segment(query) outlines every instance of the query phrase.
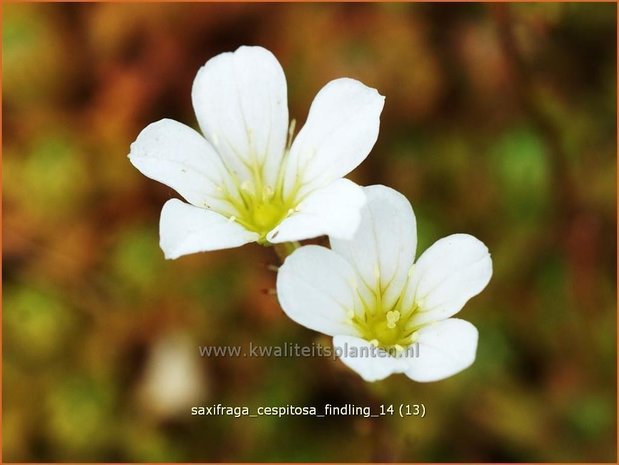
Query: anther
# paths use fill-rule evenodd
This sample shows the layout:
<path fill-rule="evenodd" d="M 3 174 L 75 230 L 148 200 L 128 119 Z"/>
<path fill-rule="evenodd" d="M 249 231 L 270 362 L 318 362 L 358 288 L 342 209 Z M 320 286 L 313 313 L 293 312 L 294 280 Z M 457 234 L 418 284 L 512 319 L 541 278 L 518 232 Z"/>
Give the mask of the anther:
<path fill-rule="evenodd" d="M 397 311 L 391 311 L 387 312 L 386 316 L 387 322 L 387 326 L 390 330 L 396 327 L 396 324 L 400 318 L 400 312 L 396 310 Z"/>

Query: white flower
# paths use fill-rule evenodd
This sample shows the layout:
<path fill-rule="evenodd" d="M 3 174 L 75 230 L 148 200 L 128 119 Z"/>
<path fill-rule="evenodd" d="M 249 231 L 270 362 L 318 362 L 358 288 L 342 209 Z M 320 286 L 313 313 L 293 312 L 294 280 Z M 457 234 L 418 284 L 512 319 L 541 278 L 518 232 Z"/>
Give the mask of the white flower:
<path fill-rule="evenodd" d="M 193 84 L 192 101 L 203 136 L 187 126 L 166 118 L 146 127 L 131 146 L 129 157 L 134 166 L 145 175 L 174 189 L 190 203 L 173 198 L 164 205 L 160 221 L 160 244 L 166 258 L 176 258 L 186 254 L 239 246 L 254 241 L 265 244 L 300 240 L 326 234 L 340 238 L 350 238 L 358 226 L 361 208 L 365 202 L 362 188 L 343 178 L 366 158 L 377 139 L 384 98 L 374 89 L 348 78 L 336 79 L 322 88 L 313 101 L 306 123 L 290 147 L 287 146 L 288 118 L 286 81 L 282 68 L 272 53 L 263 48 L 242 46 L 233 53 L 223 53 L 209 60 L 198 72 Z"/>
<path fill-rule="evenodd" d="M 332 250 L 317 246 L 303 246 L 289 256 L 279 271 L 277 282 L 278 297 L 285 313 L 297 323 L 333 337 L 334 347 L 342 352 L 341 360 L 368 381 L 380 380 L 394 373 L 404 373 L 415 381 L 435 381 L 452 375 L 470 366 L 475 358 L 478 335 L 476 328 L 468 322 L 451 317 L 459 311 L 469 299 L 482 291 L 489 281 L 492 273 L 492 263 L 486 246 L 474 237 L 464 234 L 455 234 L 437 241 L 414 262 L 417 238 L 415 217 L 411 205 L 405 197 L 392 189 L 379 185 L 366 188 L 367 203 L 362 212 L 362 220 L 352 240 L 330 238 Z"/>

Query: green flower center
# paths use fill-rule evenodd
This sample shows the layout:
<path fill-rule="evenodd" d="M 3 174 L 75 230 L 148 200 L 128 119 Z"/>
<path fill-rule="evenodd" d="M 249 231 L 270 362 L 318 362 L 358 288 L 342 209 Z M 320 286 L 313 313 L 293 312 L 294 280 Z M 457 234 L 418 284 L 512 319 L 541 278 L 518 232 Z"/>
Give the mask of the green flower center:
<path fill-rule="evenodd" d="M 221 197 L 230 207 L 220 213 L 243 226 L 246 230 L 256 232 L 259 236 L 257 243 L 264 245 L 269 245 L 267 235 L 286 218 L 294 212 L 296 207 L 304 199 L 298 195 L 302 185 L 301 177 L 297 176 L 294 185 L 284 194 L 284 181 L 285 167 L 292 141 L 292 137 L 296 123 L 294 119 L 290 122 L 288 133 L 288 140 L 275 181 L 265 182 L 265 163 L 252 152 L 248 157 L 241 160 L 249 172 L 249 179 L 242 180 L 229 171 L 235 185 L 231 190 L 219 186 Z M 249 135 L 251 140 L 251 131 Z"/>
<path fill-rule="evenodd" d="M 240 189 L 240 201 L 231 202 L 235 207 L 237 215 L 234 219 L 248 230 L 253 231 L 259 234 L 258 242 L 262 244 L 267 243 L 266 235 L 285 219 L 290 214 L 294 211 L 295 203 L 292 198 L 286 199 L 281 191 L 274 191 L 268 187 L 264 187 L 261 192 L 251 191 Z"/>
<path fill-rule="evenodd" d="M 369 303 L 360 297 L 362 305 L 362 312 L 354 312 L 351 316 L 351 322 L 359 332 L 362 338 L 387 351 L 400 351 L 405 349 L 414 342 L 414 335 L 419 326 L 414 324 L 413 317 L 417 312 L 419 307 L 415 304 L 412 308 L 401 308 L 401 297 L 391 306 L 384 306 L 382 292 L 374 293 L 374 301 Z"/>
<path fill-rule="evenodd" d="M 267 235 L 271 231 L 293 212 L 299 201 L 297 194 L 301 184 L 294 185 L 287 196 L 284 192 L 283 185 L 283 168 L 281 168 L 275 186 L 268 185 L 264 180 L 263 167 L 256 164 L 252 169 L 252 179 L 241 182 L 236 178 L 236 188 L 231 191 L 222 190 L 223 199 L 232 207 L 233 215 L 227 215 L 230 219 L 242 225 L 245 229 L 258 233 L 259 237 L 257 242 L 263 245 L 268 244 Z"/>

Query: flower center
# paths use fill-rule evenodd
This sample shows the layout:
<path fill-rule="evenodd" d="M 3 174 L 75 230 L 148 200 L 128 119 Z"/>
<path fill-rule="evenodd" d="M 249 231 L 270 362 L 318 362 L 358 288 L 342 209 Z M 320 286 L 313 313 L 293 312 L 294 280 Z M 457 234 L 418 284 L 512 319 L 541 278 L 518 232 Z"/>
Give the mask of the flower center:
<path fill-rule="evenodd" d="M 243 195 L 243 205 L 237 209 L 239 215 L 236 220 L 247 229 L 255 232 L 260 235 L 258 242 L 263 244 L 267 242 L 266 235 L 272 230 L 288 216 L 291 210 L 292 204 L 286 201 L 280 196 L 273 193 L 266 192 L 261 195 Z"/>
<path fill-rule="evenodd" d="M 285 211 L 282 207 L 281 202 L 259 202 L 255 204 L 255 206 L 251 212 L 251 215 L 256 232 L 263 231 L 269 231 L 281 221 L 285 215 Z"/>
<path fill-rule="evenodd" d="M 362 312 L 355 312 L 351 317 L 352 323 L 359 332 L 361 337 L 379 347 L 388 351 L 393 350 L 399 351 L 404 349 L 414 342 L 414 332 L 419 328 L 411 322 L 413 315 L 417 312 L 418 308 L 416 305 L 411 308 L 401 308 L 400 300 L 390 307 L 386 307 L 383 303 L 382 295 L 378 293 L 373 300 L 375 302 L 368 303 L 361 299 L 363 310 Z"/>
<path fill-rule="evenodd" d="M 283 192 L 282 183 L 278 182 L 275 188 L 265 184 L 262 179 L 261 173 L 257 172 L 251 181 L 247 180 L 239 184 L 233 193 L 224 192 L 224 198 L 232 207 L 235 214 L 229 219 L 238 222 L 246 229 L 260 234 L 257 242 L 263 245 L 269 243 L 265 236 L 293 212 L 297 203 L 295 195 L 285 196 Z"/>
<path fill-rule="evenodd" d="M 241 224 L 245 229 L 258 233 L 259 237 L 256 241 L 262 245 L 270 245 L 266 236 L 287 217 L 294 212 L 296 207 L 302 199 L 298 195 L 302 182 L 298 176 L 294 185 L 285 195 L 283 188 L 286 162 L 290 149 L 296 122 L 293 118 L 290 123 L 287 143 L 275 181 L 265 181 L 265 165 L 253 152 L 243 162 L 249 173 L 249 179 L 242 180 L 230 171 L 235 187 L 230 190 L 222 186 L 218 187 L 222 199 L 231 207 L 219 212 L 231 220 Z"/>

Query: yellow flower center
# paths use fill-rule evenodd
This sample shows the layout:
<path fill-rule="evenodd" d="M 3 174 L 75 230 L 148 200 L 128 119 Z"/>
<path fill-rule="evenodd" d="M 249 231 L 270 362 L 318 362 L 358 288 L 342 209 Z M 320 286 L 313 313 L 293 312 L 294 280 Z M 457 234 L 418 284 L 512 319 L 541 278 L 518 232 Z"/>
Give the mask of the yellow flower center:
<path fill-rule="evenodd" d="M 413 317 L 417 312 L 418 308 L 416 304 L 411 308 L 402 308 L 400 298 L 388 308 L 384 304 L 381 291 L 374 293 L 372 302 L 367 302 L 361 298 L 362 312 L 351 312 L 351 322 L 359 332 L 362 338 L 387 351 L 399 351 L 403 350 L 414 342 L 414 333 L 420 326 L 413 324 Z"/>
<path fill-rule="evenodd" d="M 277 176 L 273 186 L 265 182 L 265 165 L 255 153 L 250 154 L 243 162 L 249 173 L 251 179 L 240 180 L 230 170 L 229 173 L 234 181 L 235 187 L 230 190 L 220 186 L 221 197 L 231 208 L 219 212 L 231 220 L 241 224 L 245 229 L 255 232 L 259 235 L 257 242 L 263 245 L 268 245 L 267 235 L 287 217 L 294 212 L 297 205 L 301 202 L 302 198 L 298 195 L 302 185 L 301 178 L 297 177 L 294 185 L 285 195 L 283 187 L 286 161 L 291 145 L 296 122 L 293 118 L 290 123 L 287 143 L 281 165 L 279 167 Z"/>
<path fill-rule="evenodd" d="M 288 216 L 292 213 L 298 204 L 297 193 L 300 187 L 300 183 L 293 188 L 288 195 L 284 195 L 283 184 L 283 169 L 281 168 L 275 187 L 265 184 L 262 166 L 254 166 L 252 172 L 252 179 L 241 182 L 237 181 L 236 188 L 231 192 L 226 190 L 222 190 L 223 198 L 232 208 L 234 212 L 233 216 L 227 215 L 231 220 L 240 224 L 246 229 L 260 234 L 257 243 L 268 244 L 267 235 Z"/>
<path fill-rule="evenodd" d="M 267 243 L 266 235 L 285 219 L 293 210 L 295 203 L 290 199 L 285 199 L 281 192 L 275 192 L 268 188 L 264 188 L 261 193 L 241 191 L 241 201 L 233 203 L 237 211 L 237 215 L 234 219 L 248 230 L 253 231 L 259 234 L 258 242 L 262 244 Z"/>

